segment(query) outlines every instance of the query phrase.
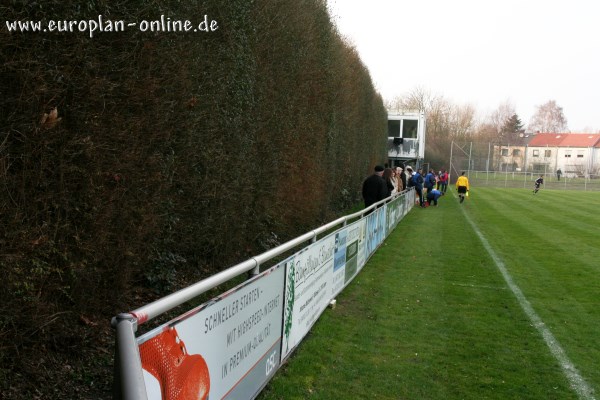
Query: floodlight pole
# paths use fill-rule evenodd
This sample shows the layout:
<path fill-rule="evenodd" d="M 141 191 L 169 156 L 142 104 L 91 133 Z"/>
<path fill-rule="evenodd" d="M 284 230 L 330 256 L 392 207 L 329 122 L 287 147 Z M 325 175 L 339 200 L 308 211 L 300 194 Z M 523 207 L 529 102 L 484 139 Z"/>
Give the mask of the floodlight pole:
<path fill-rule="evenodd" d="M 491 142 L 488 142 L 488 154 L 486 164 L 486 185 L 488 184 L 489 178 L 489 169 L 491 148 Z"/>
<path fill-rule="evenodd" d="M 471 164 L 472 160 L 471 158 L 472 156 L 472 140 L 470 143 L 469 158 L 468 170 L 467 168 L 468 173 L 467 176 L 470 177 Z"/>
<path fill-rule="evenodd" d="M 453 150 L 454 142 L 452 139 L 451 144 L 450 156 L 449 173 L 449 180 L 448 184 L 450 184 L 450 182 L 452 171 L 452 166 Z"/>

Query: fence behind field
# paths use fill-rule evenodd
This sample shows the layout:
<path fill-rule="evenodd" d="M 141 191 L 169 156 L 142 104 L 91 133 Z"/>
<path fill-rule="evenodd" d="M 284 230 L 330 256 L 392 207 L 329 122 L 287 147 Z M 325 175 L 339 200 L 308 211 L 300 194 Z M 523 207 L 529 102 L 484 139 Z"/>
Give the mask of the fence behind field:
<path fill-rule="evenodd" d="M 543 187 L 547 189 L 569 190 L 600 191 L 600 166 L 592 149 L 588 149 L 591 156 L 587 158 L 558 158 L 558 147 L 548 147 L 547 152 L 554 156 L 550 157 L 535 156 L 526 143 L 516 144 L 502 144 L 479 141 L 460 143 L 452 142 L 449 163 L 450 182 L 455 182 L 462 171 L 466 171 L 471 183 L 477 186 L 523 188 L 533 188 L 533 183 L 541 174 L 544 179 Z"/>
<path fill-rule="evenodd" d="M 477 187 L 486 187 L 527 188 L 532 188 L 535 180 L 542 174 L 544 180 L 543 188 L 547 189 L 568 190 L 600 191 L 600 175 L 590 175 L 586 177 L 573 177 L 561 175 L 559 179 L 555 174 L 543 174 L 532 172 L 521 172 L 483 171 L 472 170 L 467 172 L 471 184 Z"/>

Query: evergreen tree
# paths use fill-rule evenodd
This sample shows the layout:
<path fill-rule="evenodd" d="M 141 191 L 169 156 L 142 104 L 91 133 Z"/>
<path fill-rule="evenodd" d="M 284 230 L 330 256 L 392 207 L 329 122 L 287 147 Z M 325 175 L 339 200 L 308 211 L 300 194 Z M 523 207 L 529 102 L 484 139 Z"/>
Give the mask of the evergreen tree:
<path fill-rule="evenodd" d="M 522 123 L 520 119 L 517 114 L 514 114 L 506 120 L 502 126 L 500 132 L 501 137 L 503 142 L 514 142 L 518 139 L 520 134 L 524 132 Z"/>

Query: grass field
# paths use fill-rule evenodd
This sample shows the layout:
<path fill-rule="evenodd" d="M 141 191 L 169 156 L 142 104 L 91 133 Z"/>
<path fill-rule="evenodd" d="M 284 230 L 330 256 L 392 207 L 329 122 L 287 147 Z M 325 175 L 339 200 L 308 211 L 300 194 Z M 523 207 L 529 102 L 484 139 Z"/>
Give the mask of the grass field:
<path fill-rule="evenodd" d="M 370 260 L 361 273 L 338 298 L 336 308 L 327 310 L 293 356 L 260 395 L 260 399 L 592 399 L 600 393 L 600 248 L 600 193 L 543 190 L 534 196 L 530 189 L 476 188 L 461 206 L 451 192 L 440 200 L 439 207 L 412 210 Z"/>

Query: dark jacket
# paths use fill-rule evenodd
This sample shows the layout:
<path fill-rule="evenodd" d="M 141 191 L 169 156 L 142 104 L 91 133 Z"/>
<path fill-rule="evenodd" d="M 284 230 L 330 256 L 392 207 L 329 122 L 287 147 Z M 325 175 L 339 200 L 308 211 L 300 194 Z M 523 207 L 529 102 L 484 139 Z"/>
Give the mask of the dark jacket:
<path fill-rule="evenodd" d="M 424 181 L 425 186 L 428 190 L 432 189 L 435 185 L 435 177 L 433 173 L 429 172 L 425 177 L 425 183 Z"/>
<path fill-rule="evenodd" d="M 389 180 L 386 180 L 386 194 L 384 198 L 390 197 L 394 189 L 394 186 L 391 180 L 387 179 Z"/>
<path fill-rule="evenodd" d="M 417 172 L 415 172 L 413 176 L 413 179 L 414 185 L 418 191 L 423 189 L 423 180 L 424 182 L 422 175 Z"/>
<path fill-rule="evenodd" d="M 387 197 L 387 186 L 383 178 L 375 174 L 374 174 L 365 179 L 363 183 L 362 191 L 362 195 L 365 203 L 365 207 L 368 207 L 373 204 Z"/>

